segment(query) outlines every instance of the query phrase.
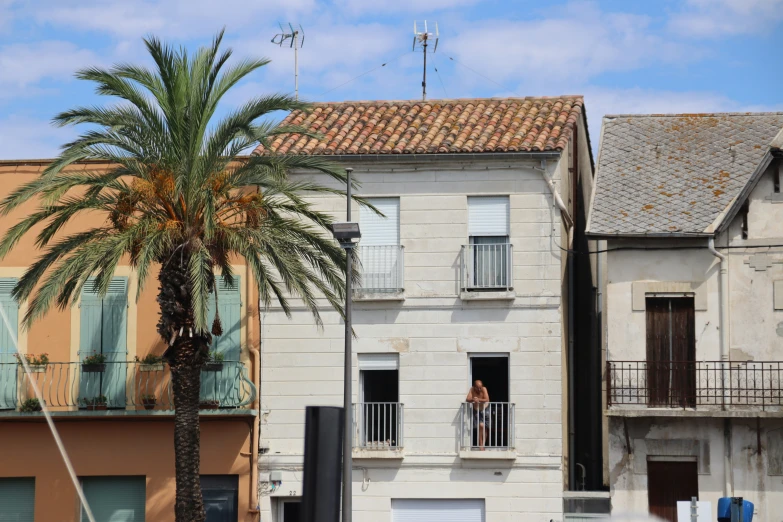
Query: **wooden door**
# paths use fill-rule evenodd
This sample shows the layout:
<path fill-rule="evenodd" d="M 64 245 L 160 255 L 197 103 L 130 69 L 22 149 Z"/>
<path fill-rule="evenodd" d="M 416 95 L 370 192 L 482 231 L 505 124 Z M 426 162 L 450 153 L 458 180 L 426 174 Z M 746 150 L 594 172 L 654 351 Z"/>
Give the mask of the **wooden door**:
<path fill-rule="evenodd" d="M 647 383 L 647 402 L 649 406 L 670 406 L 691 407 L 695 406 L 696 392 L 695 334 L 694 302 L 693 298 L 681 297 L 665 298 L 647 298 L 646 303 L 647 369 L 646 375 Z"/>
<path fill-rule="evenodd" d="M 648 461 L 648 487 L 649 513 L 671 522 L 677 522 L 677 501 L 690 501 L 692 497 L 698 497 L 698 483 L 697 462 Z"/>

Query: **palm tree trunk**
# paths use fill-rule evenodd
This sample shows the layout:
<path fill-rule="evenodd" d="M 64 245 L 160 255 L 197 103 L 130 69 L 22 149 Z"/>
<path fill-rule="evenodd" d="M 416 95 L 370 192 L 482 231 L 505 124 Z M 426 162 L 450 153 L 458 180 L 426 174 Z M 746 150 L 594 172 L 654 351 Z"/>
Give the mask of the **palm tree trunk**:
<path fill-rule="evenodd" d="M 157 327 L 159 333 L 169 347 L 163 355 L 171 369 L 175 414 L 174 423 L 175 475 L 176 483 L 175 522 L 204 522 L 206 517 L 204 509 L 200 481 L 200 446 L 199 403 L 201 368 L 207 356 L 210 339 L 208 335 L 198 335 L 192 331 L 193 317 L 190 299 L 190 285 L 186 270 L 187 261 L 175 253 L 169 261 L 163 263 L 159 277 L 160 288 L 158 298 L 161 314 Z"/>

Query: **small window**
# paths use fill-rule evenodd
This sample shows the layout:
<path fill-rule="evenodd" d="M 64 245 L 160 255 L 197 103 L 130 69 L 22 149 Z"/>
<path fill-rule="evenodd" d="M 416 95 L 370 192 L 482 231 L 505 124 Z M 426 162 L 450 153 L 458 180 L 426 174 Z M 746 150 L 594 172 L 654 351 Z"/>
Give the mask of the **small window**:
<path fill-rule="evenodd" d="M 16 522 L 34 522 L 35 487 L 35 478 L 0 478 L 0 520 L 4 521 L 6 520 Z"/>
<path fill-rule="evenodd" d="M 145 522 L 146 488 L 146 476 L 102 476 L 100 477 L 83 477 L 81 481 L 85 496 L 96 520 L 102 521 Z M 81 521 L 86 522 L 88 518 L 82 507 Z"/>
<path fill-rule="evenodd" d="M 367 198 L 368 202 L 384 215 L 380 216 L 370 208 L 360 207 L 360 224 L 362 236 L 358 251 L 362 274 L 361 290 L 373 292 L 396 292 L 402 289 L 403 278 L 399 228 L 400 202 L 399 198 Z"/>
<path fill-rule="evenodd" d="M 746 201 L 741 208 L 740 212 L 741 216 L 741 237 L 743 240 L 748 239 L 749 235 L 748 222 L 749 206 L 749 202 Z"/>
<path fill-rule="evenodd" d="M 469 243 L 467 247 L 467 258 L 463 260 L 467 279 L 466 283 L 467 287 L 474 290 L 506 288 L 511 287 L 511 246 L 509 242 L 509 196 L 491 197 L 468 197 L 468 225 Z"/>
<path fill-rule="evenodd" d="M 780 193 L 780 177 L 781 169 L 783 169 L 783 162 L 780 162 L 773 170 L 773 189 L 774 193 Z"/>

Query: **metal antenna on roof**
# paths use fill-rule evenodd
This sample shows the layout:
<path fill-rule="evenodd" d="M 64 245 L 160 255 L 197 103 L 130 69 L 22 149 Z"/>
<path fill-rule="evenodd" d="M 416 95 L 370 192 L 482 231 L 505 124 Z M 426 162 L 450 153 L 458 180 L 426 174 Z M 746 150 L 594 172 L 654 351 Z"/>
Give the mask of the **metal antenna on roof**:
<path fill-rule="evenodd" d="M 295 86 L 295 99 L 298 99 L 298 49 L 304 45 L 304 32 L 302 27 L 300 24 L 298 29 L 294 29 L 291 23 L 288 23 L 290 32 L 286 32 L 281 23 L 280 25 L 281 33 L 276 34 L 271 40 L 271 42 L 281 47 L 288 42 L 289 47 L 294 49 Z"/>
<path fill-rule="evenodd" d="M 423 32 L 418 32 L 416 20 L 414 23 L 414 37 L 412 50 L 416 50 L 417 45 L 421 47 L 423 52 L 423 70 L 422 93 L 422 100 L 426 102 L 426 83 L 427 61 L 427 49 L 430 40 L 434 39 L 434 45 L 431 52 L 434 53 L 437 49 L 439 38 L 438 24 L 435 22 L 435 33 L 428 33 L 427 22 L 425 19 Z"/>

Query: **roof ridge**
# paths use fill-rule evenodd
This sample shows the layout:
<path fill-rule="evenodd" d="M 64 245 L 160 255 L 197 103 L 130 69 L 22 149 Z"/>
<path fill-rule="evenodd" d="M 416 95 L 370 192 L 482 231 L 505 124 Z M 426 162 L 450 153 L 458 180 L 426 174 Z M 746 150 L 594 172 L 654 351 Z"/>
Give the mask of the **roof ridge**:
<path fill-rule="evenodd" d="M 424 100 L 418 99 L 378 100 L 355 100 L 335 101 L 309 102 L 314 106 L 355 104 L 365 105 L 396 104 L 429 104 L 441 102 L 453 103 L 458 102 L 481 101 L 515 101 L 565 99 L 576 99 L 584 101 L 584 95 L 574 94 L 569 95 L 551 96 L 500 97 L 487 97 L 457 98 L 437 98 Z"/>
<path fill-rule="evenodd" d="M 783 111 L 761 111 L 759 112 L 717 112 L 695 113 L 657 113 L 635 114 L 607 114 L 603 116 L 603 120 L 618 118 L 648 118 L 671 117 L 697 117 L 726 116 L 734 117 L 747 116 L 783 115 Z"/>

